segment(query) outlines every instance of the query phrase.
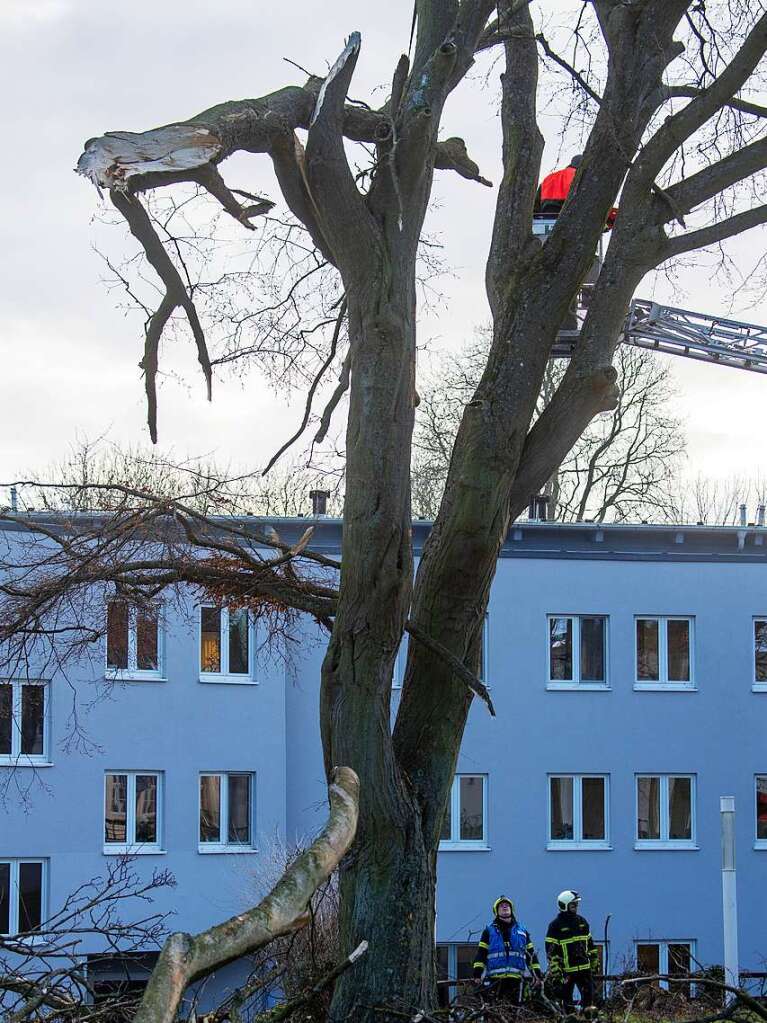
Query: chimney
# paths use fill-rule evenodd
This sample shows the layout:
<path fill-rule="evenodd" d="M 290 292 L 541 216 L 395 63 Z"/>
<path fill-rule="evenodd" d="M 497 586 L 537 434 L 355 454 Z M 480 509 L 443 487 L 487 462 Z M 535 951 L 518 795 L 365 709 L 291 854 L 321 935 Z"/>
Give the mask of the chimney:
<path fill-rule="evenodd" d="M 15 486 L 10 488 L 10 504 L 12 513 L 16 514 L 18 510 L 17 488 Z"/>
<path fill-rule="evenodd" d="M 761 503 L 757 505 L 757 525 L 763 527 L 765 524 L 765 504 Z"/>
<path fill-rule="evenodd" d="M 747 507 L 745 503 L 741 503 L 739 506 L 739 521 L 741 526 L 745 527 L 747 524 Z"/>
<path fill-rule="evenodd" d="M 323 516 L 327 514 L 327 500 L 330 496 L 330 492 L 321 490 L 311 490 L 308 495 L 312 501 L 312 514 L 315 516 Z"/>
<path fill-rule="evenodd" d="M 543 521 L 547 521 L 548 517 L 548 507 L 550 499 L 549 495 L 541 494 L 531 495 L 529 506 L 529 518 L 532 520 Z"/>

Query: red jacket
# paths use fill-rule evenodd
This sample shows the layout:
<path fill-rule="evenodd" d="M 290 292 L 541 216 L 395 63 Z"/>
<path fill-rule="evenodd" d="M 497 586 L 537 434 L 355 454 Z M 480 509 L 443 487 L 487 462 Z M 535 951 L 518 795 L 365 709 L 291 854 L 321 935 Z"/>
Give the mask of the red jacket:
<path fill-rule="evenodd" d="M 575 167 L 569 166 L 563 169 L 553 172 L 544 178 L 540 187 L 540 202 L 548 200 L 563 201 L 567 198 L 571 186 L 577 172 Z"/>

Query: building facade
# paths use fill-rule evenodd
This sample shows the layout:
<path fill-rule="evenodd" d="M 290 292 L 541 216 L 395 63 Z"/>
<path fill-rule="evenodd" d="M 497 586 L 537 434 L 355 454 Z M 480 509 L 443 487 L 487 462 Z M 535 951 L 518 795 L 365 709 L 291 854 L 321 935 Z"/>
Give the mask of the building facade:
<path fill-rule="evenodd" d="M 508 894 L 540 949 L 560 889 L 576 889 L 610 972 L 633 966 L 665 974 L 723 961 L 719 797 L 736 797 L 741 967 L 759 969 L 767 955 L 767 551 L 764 528 L 675 527 L 517 522 L 502 549 L 486 622 L 482 670 L 496 706 L 495 718 L 475 700 L 465 734 L 439 856 L 437 931 L 439 963 L 449 977 L 465 974 L 495 897 Z M 110 857 L 131 852 L 137 873 L 167 867 L 178 887 L 157 892 L 155 909 L 175 911 L 172 928 L 196 932 L 252 904 L 274 873 L 275 850 L 312 836 L 325 821 L 326 792 L 318 728 L 319 677 L 324 641 L 310 627 L 287 661 L 263 648 L 257 627 L 243 613 L 196 606 L 167 605 L 157 621 L 141 618 L 119 602 L 108 607 L 108 638 L 78 674 L 0 678 L 0 769 L 6 801 L 0 819 L 0 934 L 28 928 L 57 908 L 83 880 L 103 874 Z M 339 551 L 340 523 L 320 518 L 314 544 L 325 552 Z M 302 535 L 307 519 L 271 521 L 287 541 Z M 393 678 L 392 715 L 397 714 L 403 657 Z M 417 555 L 430 524 L 416 521 L 414 539 Z M 230 967 L 219 986 L 236 984 L 243 972 Z M 72 742 L 73 707 L 82 739 Z"/>

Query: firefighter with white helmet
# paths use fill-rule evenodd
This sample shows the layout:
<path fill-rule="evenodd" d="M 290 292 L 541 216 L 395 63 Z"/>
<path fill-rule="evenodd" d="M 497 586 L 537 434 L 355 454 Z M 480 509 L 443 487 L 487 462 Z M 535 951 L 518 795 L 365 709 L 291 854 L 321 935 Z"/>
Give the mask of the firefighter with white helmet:
<path fill-rule="evenodd" d="M 598 971 L 598 951 L 594 943 L 588 922 L 578 912 L 581 899 L 578 892 L 568 889 L 561 892 L 557 898 L 558 915 L 549 925 L 545 941 L 548 968 L 546 984 L 552 994 L 562 1000 L 566 1012 L 571 1012 L 574 1007 L 573 996 L 576 986 L 580 994 L 582 1009 L 588 1013 L 594 1013 L 595 989 L 594 979 Z"/>

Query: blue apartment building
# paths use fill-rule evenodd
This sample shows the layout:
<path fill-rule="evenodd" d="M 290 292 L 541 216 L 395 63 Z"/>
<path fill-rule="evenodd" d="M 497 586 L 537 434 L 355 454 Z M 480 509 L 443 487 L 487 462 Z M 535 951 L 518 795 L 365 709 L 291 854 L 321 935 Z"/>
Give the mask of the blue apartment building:
<path fill-rule="evenodd" d="M 619 525 L 517 521 L 503 546 L 486 621 L 483 670 L 498 716 L 473 702 L 440 846 L 437 918 L 438 957 L 445 977 L 467 976 L 480 933 L 499 894 L 509 894 L 540 951 L 558 891 L 569 887 L 582 893 L 582 911 L 601 943 L 610 973 L 632 966 L 660 974 L 723 961 L 719 796 L 736 797 L 740 967 L 763 970 L 767 945 L 767 530 L 762 527 Z M 175 910 L 172 928 L 196 932 L 245 908 L 259 897 L 270 849 L 311 837 L 326 820 L 326 793 L 318 726 L 319 676 L 325 642 L 310 624 L 287 662 L 260 648 L 258 630 L 244 613 L 169 603 L 159 620 L 141 620 L 123 604 L 109 605 L 109 635 L 80 677 L 0 678 L 0 772 L 16 771 L 28 793 L 24 806 L 9 790 L 0 815 L 0 934 L 33 927 L 85 880 L 103 873 L 110 856 L 134 852 L 136 873 L 167 867 L 178 887 L 158 891 L 154 910 Z M 318 517 L 313 545 L 326 552 L 339 551 L 341 522 Z M 75 685 L 82 727 L 96 745 L 86 751 L 67 744 Z M 308 519 L 268 520 L 288 542 L 303 533 Z M 243 979 L 237 963 L 218 977 L 210 997 Z M 429 522 L 413 523 L 416 556 L 428 532 Z M 396 714 L 402 665 L 398 663 L 391 701 Z M 82 955 L 102 952 L 95 942 Z"/>

